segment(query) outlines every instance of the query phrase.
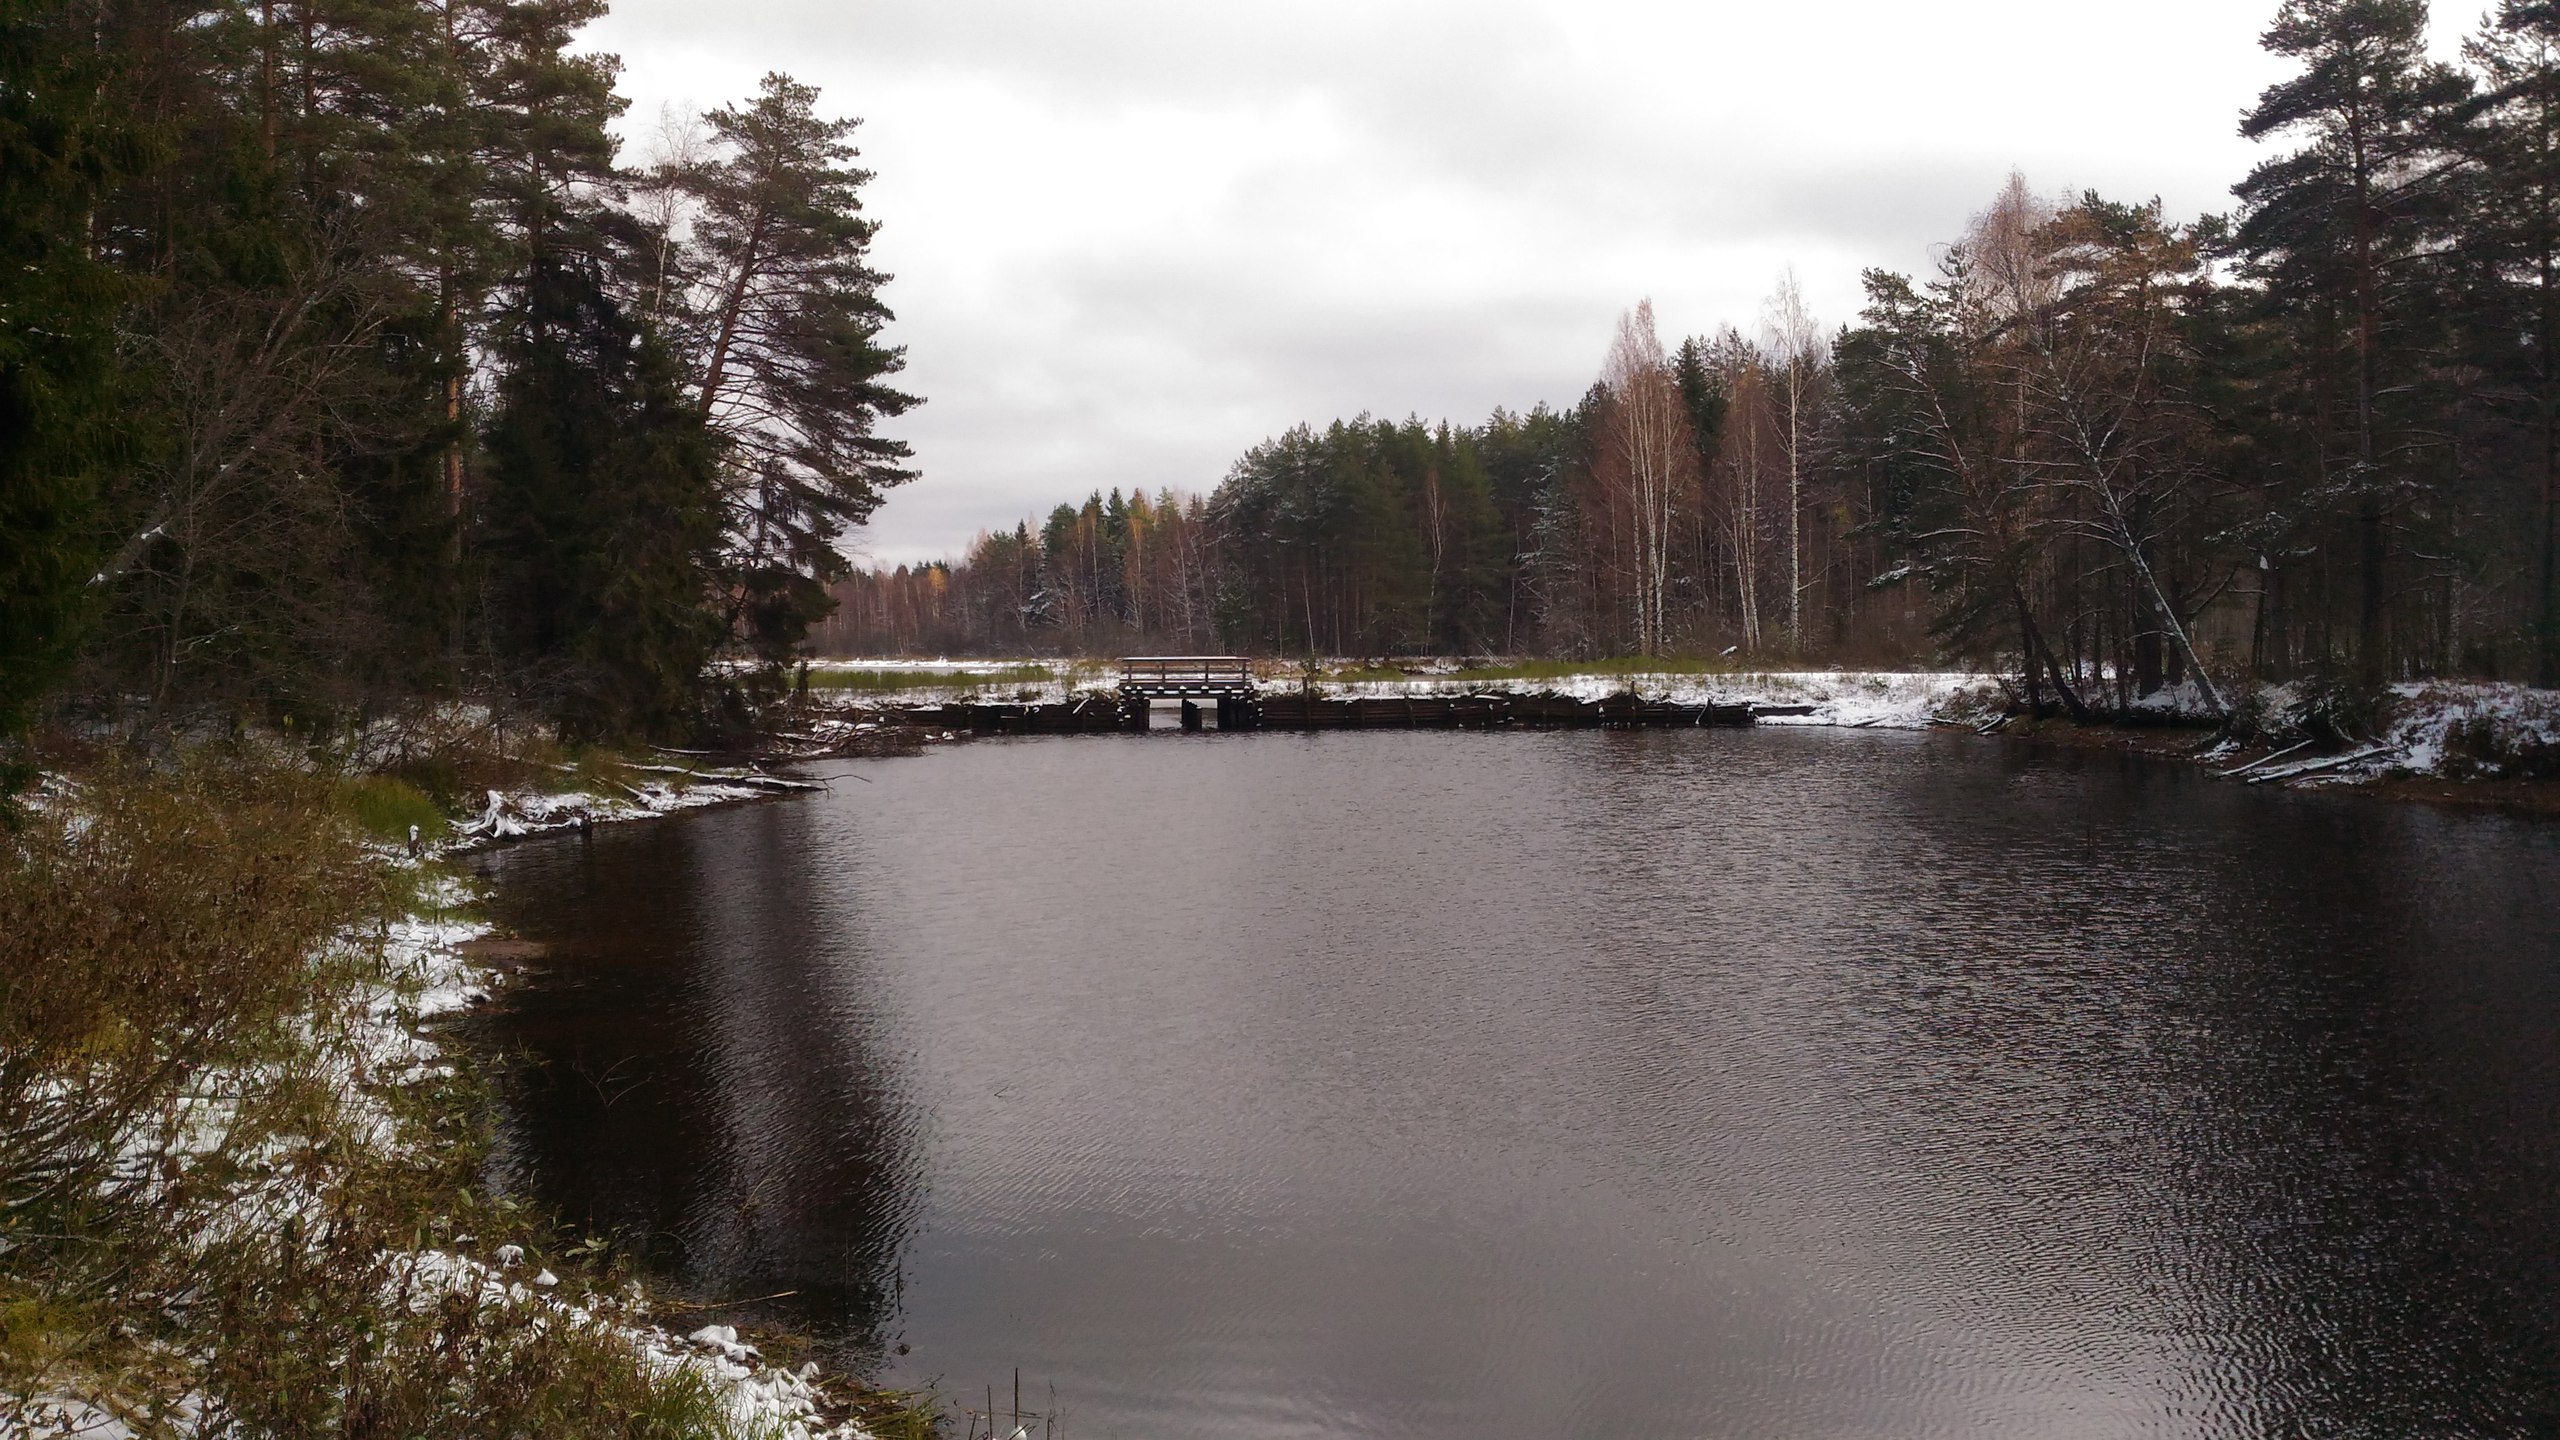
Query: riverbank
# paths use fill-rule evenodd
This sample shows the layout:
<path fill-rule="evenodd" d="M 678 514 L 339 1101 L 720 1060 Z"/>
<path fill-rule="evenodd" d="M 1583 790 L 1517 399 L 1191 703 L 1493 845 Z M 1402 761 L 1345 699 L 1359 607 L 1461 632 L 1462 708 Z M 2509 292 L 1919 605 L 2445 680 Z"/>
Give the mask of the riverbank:
<path fill-rule="evenodd" d="M 2560 693 L 2492 683 L 2412 683 L 2394 687 L 2375 715 L 2360 717 L 2367 728 L 2346 733 L 2318 721 L 2292 696 L 2280 691 L 2257 695 L 2240 723 L 2228 728 L 2195 707 L 2165 708 L 2154 723 L 2084 725 L 2056 717 L 2004 724 L 1998 733 L 2013 743 L 2135 753 L 2200 765 L 2235 783 L 2271 785 L 2537 816 L 2560 816 Z"/>
<path fill-rule="evenodd" d="M 1570 699 L 1585 704 L 1633 693 L 1648 701 L 1686 707 L 1747 707 L 1763 712 L 1759 723 L 1907 729 L 1983 721 L 2000 713 L 1997 681 L 1987 676 L 1957 672 L 1688 670 L 1618 666 L 1583 669 L 1546 665 L 1474 666 L 1434 661 L 1398 673 L 1345 663 L 1321 667 L 1311 674 L 1268 662 L 1255 668 L 1264 693 L 1311 693 L 1326 700 L 1443 699 L 1488 695 Z M 977 670 L 950 669 L 956 662 L 896 662 L 906 668 L 870 669 L 890 662 L 834 662 L 837 677 L 861 677 L 861 684 L 812 684 L 813 703 L 847 716 L 874 717 L 908 709 L 954 703 L 1053 705 L 1112 691 L 1117 675 L 1085 661 L 978 662 Z"/>
<path fill-rule="evenodd" d="M 2235 696 L 2227 722 L 2192 685 L 2137 699 L 2124 715 L 2080 723 L 2061 716 L 2029 717 L 1999 676 L 1970 672 L 1748 670 L 1715 664 L 1626 661 L 1579 667 L 1559 662 L 1482 663 L 1426 661 L 1395 669 L 1355 662 L 1258 666 L 1265 690 L 1303 692 L 1336 701 L 1457 698 L 1490 695 L 1558 697 L 1587 704 L 1622 695 L 1682 707 L 1749 707 L 1758 724 L 1898 729 L 1967 729 L 2011 743 L 2107 748 L 2199 763 L 2240 783 L 2339 789 L 2368 795 L 2543 814 L 2560 813 L 2560 693 L 2492 682 L 2426 682 L 2397 685 L 2370 705 L 2348 706 L 2307 686 L 2264 686 Z M 824 661 L 835 683 L 812 686 L 819 703 L 856 724 L 912 709 L 955 703 L 1056 704 L 1109 691 L 1109 675 L 1092 661 Z"/>
<path fill-rule="evenodd" d="M 0 883 L 0 964 L 11 979 L 0 1007 L 0 1391 L 0 1430 L 108 1439 L 229 1425 L 252 1433 L 640 1435 L 716 1440 L 889 1440 L 932 1433 L 930 1415 L 810 1365 L 772 1364 L 732 1329 L 674 1324 L 606 1246 L 482 1187 L 486 1091 L 447 1040 L 451 1018 L 488 998 L 498 978 L 470 952 L 490 936 L 464 880 L 381 824 L 382 786 L 321 780 L 257 755 L 200 753 L 159 774 L 114 770 L 49 778 L 8 836 Z M 646 815 L 773 792 L 762 786 L 676 783 Z M 436 848 L 489 842 L 468 820 Z"/>

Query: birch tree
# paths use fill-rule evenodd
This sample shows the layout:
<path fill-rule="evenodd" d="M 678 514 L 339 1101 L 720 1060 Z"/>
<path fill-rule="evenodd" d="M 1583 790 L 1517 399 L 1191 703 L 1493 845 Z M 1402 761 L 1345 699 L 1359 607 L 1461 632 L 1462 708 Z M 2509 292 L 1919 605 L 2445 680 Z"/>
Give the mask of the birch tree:
<path fill-rule="evenodd" d="M 1667 603 L 1676 494 L 1689 445 L 1683 404 L 1656 326 L 1648 298 L 1621 316 L 1602 371 L 1610 404 L 1604 431 L 1613 454 L 1612 474 L 1630 523 L 1633 552 L 1631 577 L 1637 647 L 1641 654 L 1658 654 L 1668 640 Z"/>
<path fill-rule="evenodd" d="M 1806 303 L 1792 266 L 1782 276 L 1764 319 L 1770 374 L 1775 387 L 1788 500 L 1788 642 L 1791 653 L 1802 654 L 1805 648 L 1804 599 L 1806 588 L 1803 524 L 1806 484 L 1817 420 L 1819 393 L 1827 368 L 1828 346 Z"/>

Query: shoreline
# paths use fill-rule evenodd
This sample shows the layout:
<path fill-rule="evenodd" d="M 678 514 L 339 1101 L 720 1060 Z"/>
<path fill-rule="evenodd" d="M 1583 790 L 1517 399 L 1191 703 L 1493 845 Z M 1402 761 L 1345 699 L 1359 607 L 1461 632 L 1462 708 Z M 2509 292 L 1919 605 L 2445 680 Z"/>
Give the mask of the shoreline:
<path fill-rule="evenodd" d="M 2214 755 L 2214 730 L 2196 726 L 2079 725 L 2062 718 L 2007 728 L 1982 738 L 2007 741 L 2030 748 L 2107 752 L 2180 763 L 2221 780 L 2230 769 L 2283 753 L 2285 746 L 2254 746 Z M 2272 781 L 2280 788 L 2534 818 L 2560 818 L 2560 781 L 2507 777 L 2450 777 L 2384 774 L 2329 781 L 2322 777 Z M 1938 728 L 1952 732 L 1971 727 L 1949 725 Z"/>
<path fill-rule="evenodd" d="M 509 936 L 473 913 L 474 885 L 441 862 L 490 847 L 600 824 L 623 824 L 822 791 L 826 784 L 762 772 L 760 766 L 812 758 L 785 752 L 747 757 L 742 767 L 666 766 L 666 780 L 636 787 L 628 800 L 585 790 L 492 792 L 486 809 L 422 859 L 374 846 L 383 862 L 419 873 L 421 907 L 385 933 L 385 968 L 400 999 L 374 1005 L 371 1045 L 415 1068 L 467 1064 L 472 1042 L 446 1029 L 467 1012 L 501 1004 L 523 966 L 541 961 L 539 945 Z M 765 1359 L 765 1350 L 795 1359 L 819 1348 L 789 1327 L 739 1329 L 713 1323 L 685 1331 L 672 1317 L 653 1314 L 646 1274 L 624 1290 L 615 1324 L 652 1365 L 693 1368 L 717 1386 L 743 1430 L 805 1440 L 866 1440 L 876 1434 L 862 1419 L 911 1415 L 915 1397 L 882 1388 L 861 1376 Z M 1927 729 L 2056 750 L 2098 751 L 2183 762 L 2216 777 L 2288 751 L 2281 743 L 2238 748 L 2216 742 L 2217 730 L 2200 724 L 2080 725 L 2065 719 L 2002 723 L 1943 713 L 1946 701 L 1972 692 L 1980 677 L 1915 674 L 1899 685 L 1857 676 L 1849 707 L 1830 697 L 1825 712 L 1761 722 L 1815 728 Z M 2269 784 L 2534 818 L 2560 817 L 2560 784 L 2542 780 L 2421 776 L 2291 779 L 2278 775 Z M 498 1263 L 429 1248 L 406 1258 L 413 1265 L 521 1304 L 530 1278 L 514 1273 L 502 1246 Z M 864 723 L 858 709 L 821 716 L 813 728 L 849 728 Z M 1909 707 L 1926 696 L 1938 702 L 1926 716 L 1886 706 Z M 683 1315 L 690 1303 L 674 1296 L 661 1302 Z M 1618 677 L 1590 676 L 1585 685 L 1616 684 Z M 563 1296 L 563 1313 L 586 1313 Z"/>
<path fill-rule="evenodd" d="M 916 1414 L 915 1397 L 798 1357 L 819 1347 L 785 1329 L 706 1324 L 687 1329 L 670 1317 L 699 1308 L 688 1301 L 657 1295 L 645 1270 L 623 1280 L 605 1322 L 655 1368 L 692 1370 L 718 1394 L 737 1433 L 758 1440 L 881 1440 L 873 1424 L 895 1424 Z M 505 1003 L 505 993 L 523 967 L 540 960 L 543 947 L 508 935 L 478 913 L 477 883 L 444 867 L 445 859 L 574 827 L 572 822 L 448 844 L 424 860 L 382 853 L 383 861 L 421 873 L 421 899 L 433 903 L 391 924 L 383 938 L 389 994 L 369 1015 L 377 1045 L 402 1050 L 413 1067 L 432 1069 L 470 1063 L 477 1072 L 489 1057 L 452 1028 L 467 1016 Z M 597 1307 L 552 1292 L 554 1273 L 510 1243 L 485 1260 L 429 1248 L 405 1258 L 420 1270 L 477 1286 L 486 1299 L 549 1301 L 563 1318 L 596 1319 Z M 595 823 L 632 823 L 822 788 L 710 795 L 664 808 L 605 816 Z M 537 1210 L 539 1230 L 554 1230 L 560 1218 Z"/>
<path fill-rule="evenodd" d="M 2560 815 L 2560 693 L 2489 682 L 2410 682 L 2392 686 L 2368 742 L 2332 730 L 2327 743 L 2303 744 L 2328 722 L 2295 714 L 2305 703 L 2292 686 L 2265 686 L 2237 702 L 2252 710 L 2249 741 L 2229 740 L 2230 723 L 2207 712 L 2202 695 L 2175 688 L 2136 702 L 2131 716 L 2076 722 L 2064 717 L 2026 718 L 1995 675 L 1962 671 L 1689 669 L 1602 665 L 1579 671 L 1541 668 L 1536 678 L 1493 679 L 1442 667 L 1420 667 L 1392 678 L 1361 670 L 1315 680 L 1311 692 L 1326 701 L 1440 699 L 1493 694 L 1595 701 L 1628 693 L 1678 706 L 1742 705 L 1796 712 L 1758 714 L 1756 725 L 1961 731 L 2034 745 L 2114 750 L 2191 763 L 2220 778 L 2537 817 Z M 1092 662 L 1030 661 L 908 661 L 830 661 L 839 671 L 950 674 L 965 664 L 973 675 L 994 680 L 1044 668 L 1056 677 L 1031 686 L 948 684 L 822 692 L 843 698 L 814 702 L 845 725 L 910 726 L 929 744 L 961 739 L 916 713 L 942 704 L 1053 705 L 1074 697 L 1073 676 L 1091 673 Z M 1278 692 L 1290 677 L 1273 669 L 1267 687 Z M 2265 773 L 2268 763 L 2298 751 L 2302 757 Z"/>

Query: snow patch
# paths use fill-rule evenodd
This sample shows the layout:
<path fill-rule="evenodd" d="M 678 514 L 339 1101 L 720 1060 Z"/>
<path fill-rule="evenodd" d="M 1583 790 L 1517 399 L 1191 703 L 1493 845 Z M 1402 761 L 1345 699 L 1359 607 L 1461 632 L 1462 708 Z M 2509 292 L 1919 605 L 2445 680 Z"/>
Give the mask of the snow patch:
<path fill-rule="evenodd" d="M 1996 680 L 1987 675 L 1942 672 L 1810 671 L 1714 674 L 1649 673 L 1576 675 L 1535 682 L 1470 683 L 1444 678 L 1419 677 L 1397 681 L 1365 681 L 1324 687 L 1326 693 L 1348 699 L 1544 691 L 1588 702 L 1632 690 L 1646 698 L 1685 705 L 1742 704 L 1806 709 L 1802 714 L 1762 715 L 1761 724 L 1921 730 L 1943 724 L 1974 723 L 1998 712 L 2001 704 Z"/>

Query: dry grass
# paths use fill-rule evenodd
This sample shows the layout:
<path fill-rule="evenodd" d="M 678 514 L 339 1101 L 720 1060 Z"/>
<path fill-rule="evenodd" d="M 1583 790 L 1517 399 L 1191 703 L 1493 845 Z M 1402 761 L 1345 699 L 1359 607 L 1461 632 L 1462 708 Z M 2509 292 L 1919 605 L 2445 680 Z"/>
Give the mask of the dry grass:
<path fill-rule="evenodd" d="M 440 1072 L 384 1074 L 357 1021 L 382 983 L 378 928 L 401 902 L 400 888 L 358 845 L 349 810 L 416 808 L 415 791 L 354 801 L 332 784 L 230 755 L 194 758 L 165 773 L 109 768 L 0 833 L 0 1433 L 35 1433 L 67 1411 L 119 1417 L 134 1434 L 379 1437 L 728 1437 L 734 1428 L 701 1374 L 648 1362 L 603 1297 L 594 1313 L 566 1310 L 544 1292 L 492 1290 L 480 1274 L 422 1279 L 421 1251 L 489 1252 L 501 1238 L 537 1238 L 526 1219 L 474 1192 L 481 1142 L 467 1082 Z"/>

